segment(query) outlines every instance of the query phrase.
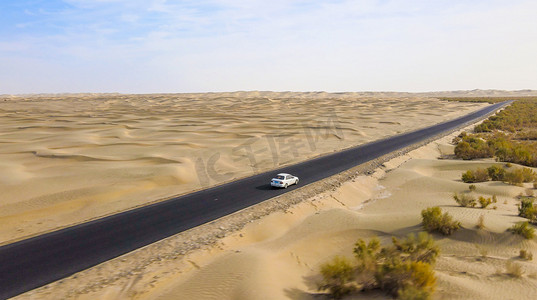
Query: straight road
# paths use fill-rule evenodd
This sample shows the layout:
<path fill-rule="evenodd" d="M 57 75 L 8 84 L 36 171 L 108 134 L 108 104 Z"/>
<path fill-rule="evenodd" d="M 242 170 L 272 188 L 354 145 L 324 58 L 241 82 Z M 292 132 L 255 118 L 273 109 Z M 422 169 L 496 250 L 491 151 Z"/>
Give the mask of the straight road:
<path fill-rule="evenodd" d="M 154 204 L 38 236 L 0 247 L 0 299 L 9 298 L 68 276 L 162 239 L 186 230 L 214 220 L 297 188 L 293 186 L 285 190 L 271 189 L 268 183 L 275 173 L 285 172 L 299 176 L 301 185 L 306 185 L 341 172 L 386 154 L 425 140 L 496 111 L 511 102 L 503 102 L 492 105 L 460 118 L 426 128 L 362 145 L 279 169 L 263 173 Z"/>

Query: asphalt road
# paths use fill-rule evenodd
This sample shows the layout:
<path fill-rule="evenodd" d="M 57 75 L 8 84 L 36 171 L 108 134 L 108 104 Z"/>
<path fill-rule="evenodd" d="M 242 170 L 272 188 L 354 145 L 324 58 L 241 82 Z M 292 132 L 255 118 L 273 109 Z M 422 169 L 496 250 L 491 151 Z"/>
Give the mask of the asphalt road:
<path fill-rule="evenodd" d="M 424 140 L 495 111 L 510 102 L 504 102 L 492 105 L 466 116 L 430 127 L 359 146 L 276 170 L 264 173 L 136 209 L 42 235 L 0 247 L 0 299 L 9 298 L 68 276 L 157 241 L 232 213 L 297 188 L 293 186 L 287 189 L 270 189 L 269 182 L 275 173 L 285 172 L 299 176 L 301 185 L 306 185 L 341 172 L 378 157 Z"/>

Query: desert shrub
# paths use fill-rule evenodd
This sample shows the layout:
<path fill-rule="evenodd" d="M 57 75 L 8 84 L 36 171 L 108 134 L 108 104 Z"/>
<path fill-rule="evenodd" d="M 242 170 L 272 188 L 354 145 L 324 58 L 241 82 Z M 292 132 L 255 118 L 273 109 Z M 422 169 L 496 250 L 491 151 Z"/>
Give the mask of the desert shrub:
<path fill-rule="evenodd" d="M 469 185 L 469 190 L 473 192 L 474 191 L 476 190 L 476 186 L 474 184 L 470 184 L 472 185 Z"/>
<path fill-rule="evenodd" d="M 464 173 L 463 173 L 461 177 L 463 182 L 467 183 L 471 183 L 484 182 L 489 180 L 489 176 L 487 171 L 485 169 L 479 168 L 475 171 L 469 170 Z"/>
<path fill-rule="evenodd" d="M 537 180 L 537 174 L 530 168 L 528 168 L 524 167 L 524 168 L 516 170 L 517 171 L 521 173 L 523 177 L 523 182 L 533 182 L 536 178 Z"/>
<path fill-rule="evenodd" d="M 422 232 L 416 236 L 411 234 L 401 241 L 393 237 L 391 246 L 381 247 L 379 239 L 373 238 L 367 243 L 361 239 L 357 241 L 353 250 L 357 264 L 351 264 L 346 258 L 336 257 L 329 263 L 322 265 L 321 270 L 323 282 L 318 285 L 319 290 L 328 290 L 332 297 L 338 299 L 359 289 L 378 288 L 399 299 L 429 299 L 435 288 L 436 280 L 433 269 L 433 265 L 439 253 L 439 249 L 434 243 L 434 239 L 428 233 Z M 367 276 L 363 276 L 365 271 Z"/>
<path fill-rule="evenodd" d="M 494 181 L 502 181 L 505 179 L 505 175 L 506 171 L 503 168 L 496 165 L 494 165 L 488 168 L 487 167 L 488 176 Z"/>
<path fill-rule="evenodd" d="M 459 229 L 461 225 L 460 222 L 453 220 L 452 216 L 447 213 L 442 214 L 441 208 L 437 207 L 431 207 L 421 211 L 423 227 L 426 231 L 431 232 L 435 231 L 440 233 L 444 235 L 450 235 L 454 232 Z"/>
<path fill-rule="evenodd" d="M 485 227 L 484 221 L 485 217 L 483 214 L 479 216 L 476 226 L 479 229 L 484 229 Z"/>
<path fill-rule="evenodd" d="M 472 135 L 468 135 L 464 137 L 457 145 L 454 150 L 456 157 L 461 158 L 465 160 L 469 160 L 477 158 L 483 158 L 492 157 L 494 153 L 493 149 L 489 147 L 489 145 L 483 139 L 476 137 Z"/>
<path fill-rule="evenodd" d="M 439 248 L 435 245 L 433 237 L 425 232 L 421 232 L 416 236 L 410 233 L 403 241 L 399 241 L 396 237 L 392 237 L 393 248 L 385 248 L 383 252 L 381 252 L 382 255 L 387 256 L 394 254 L 389 252 L 391 251 L 399 255 L 402 254 L 406 257 L 404 258 L 414 261 L 418 261 L 433 264 L 436 262 L 436 259 L 440 252 Z"/>
<path fill-rule="evenodd" d="M 453 199 L 461 206 L 466 207 L 475 207 L 477 203 L 476 200 L 473 196 L 462 193 L 460 194 L 456 193 L 453 195 Z"/>
<path fill-rule="evenodd" d="M 434 243 L 434 238 L 423 231 L 417 237 L 411 234 L 405 239 L 400 241 L 396 238 L 392 238 L 392 242 L 393 246 L 383 248 L 380 252 L 380 258 L 382 262 L 377 270 L 375 277 L 380 288 L 395 297 L 406 299 L 412 295 L 423 297 L 419 299 L 429 299 L 434 290 L 436 281 L 432 265 L 434 264 L 439 253 L 439 249 Z"/>
<path fill-rule="evenodd" d="M 522 198 L 520 203 L 518 207 L 519 215 L 520 216 L 528 219 L 532 222 L 536 222 L 537 220 L 537 210 L 533 205 L 533 199 L 529 198 Z"/>
<path fill-rule="evenodd" d="M 507 168 L 511 168 L 512 166 L 512 164 L 508 162 L 505 164 L 506 169 Z"/>
<path fill-rule="evenodd" d="M 355 257 L 357 261 L 357 270 L 359 274 L 357 279 L 361 282 L 361 288 L 367 290 L 375 287 L 376 283 L 375 278 L 374 278 L 378 263 L 380 248 L 380 242 L 377 238 L 373 238 L 366 244 L 361 238 L 355 245 L 353 252 Z"/>
<path fill-rule="evenodd" d="M 431 292 L 412 286 L 406 286 L 398 291 L 397 299 L 402 300 L 427 300 L 431 298 Z"/>
<path fill-rule="evenodd" d="M 512 172 L 507 172 L 505 176 L 505 182 L 506 182 L 511 185 L 521 186 L 524 180 L 524 178 L 521 172 L 516 172 L 516 170 Z"/>
<path fill-rule="evenodd" d="M 478 199 L 478 201 L 480 204 L 481 208 L 485 209 L 488 206 L 492 203 L 493 203 L 492 199 L 490 198 L 486 198 L 482 196 L 481 195 Z"/>
<path fill-rule="evenodd" d="M 531 260 L 533 259 L 533 255 L 532 252 L 522 249 L 521 249 L 519 253 L 519 257 L 525 260 Z"/>
<path fill-rule="evenodd" d="M 430 264 L 418 261 L 407 261 L 395 259 L 387 262 L 382 265 L 377 275 L 377 279 L 382 290 L 383 290 L 395 297 L 408 295 L 410 289 L 414 290 L 413 293 L 419 292 L 427 300 L 434 291 L 436 280 L 432 266 Z"/>
<path fill-rule="evenodd" d="M 532 169 L 528 168 L 520 168 L 522 169 L 518 169 L 511 171 L 513 172 L 506 172 L 505 179 L 506 182 L 513 185 L 520 185 L 525 182 L 532 182 L 536 179 L 537 175 L 536 174 Z"/>
<path fill-rule="evenodd" d="M 514 225 L 510 228 L 509 229 L 513 234 L 517 234 L 522 236 L 526 239 L 532 239 L 534 236 L 535 231 L 533 227 L 526 221 L 524 222 L 520 222 Z"/>
<path fill-rule="evenodd" d="M 355 290 L 354 280 L 355 274 L 355 269 L 348 259 L 344 257 L 336 256 L 332 261 L 321 266 L 321 274 L 324 280 L 318 286 L 320 290 L 329 290 L 329 292 L 334 299 L 339 299 Z"/>
<path fill-rule="evenodd" d="M 511 261 L 507 261 L 506 266 L 506 274 L 510 275 L 510 276 L 518 278 L 522 277 L 523 273 L 524 273 L 521 265 L 515 262 Z"/>

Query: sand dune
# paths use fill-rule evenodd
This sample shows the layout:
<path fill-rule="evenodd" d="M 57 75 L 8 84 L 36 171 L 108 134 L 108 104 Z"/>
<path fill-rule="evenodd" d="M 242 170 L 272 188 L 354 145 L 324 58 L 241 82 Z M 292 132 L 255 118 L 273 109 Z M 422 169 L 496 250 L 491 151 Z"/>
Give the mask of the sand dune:
<path fill-rule="evenodd" d="M 400 94 L 396 98 L 375 94 L 342 93 L 338 94 L 314 93 L 237 92 L 233 93 L 138 95 L 81 95 L 17 97 L 5 97 L 0 103 L 0 222 L 0 244 L 125 210 L 167 197 L 206 187 L 319 155 L 444 121 L 477 109 L 484 104 L 447 102 L 431 98 Z"/>
<path fill-rule="evenodd" d="M 423 156 L 424 148 L 410 153 L 411 160 L 387 174 L 373 185 L 362 182 L 347 182 L 335 191 L 331 191 L 324 201 L 325 209 L 320 209 L 313 214 L 304 212 L 302 207 L 295 207 L 290 213 L 303 216 L 302 220 L 293 224 L 285 231 L 239 247 L 230 245 L 224 253 L 199 261 L 201 269 L 175 278 L 176 282 L 165 289 L 147 295 L 142 299 L 250 299 L 317 299 L 315 285 L 320 264 L 336 254 L 351 256 L 350 251 L 358 238 L 367 238 L 377 234 L 386 244 L 392 235 L 401 236 L 420 230 L 420 211 L 425 207 L 440 206 L 462 222 L 463 228 L 451 237 L 435 236 L 442 250 L 436 269 L 439 284 L 435 299 L 518 299 L 533 298 L 537 293 L 537 263 L 518 259 L 518 250 L 524 249 L 537 253 L 537 244 L 510 233 L 505 230 L 520 219 L 517 215 L 515 196 L 525 188 L 490 182 L 478 184 L 476 193 L 480 195 L 498 195 L 498 209 L 474 209 L 457 207 L 451 197 L 454 192 L 461 192 L 468 189 L 468 185 L 460 181 L 460 173 L 470 168 L 495 164 L 491 161 L 470 162 L 430 159 Z M 523 278 L 514 278 L 506 274 L 506 265 L 509 260 L 522 265 L 524 272 Z M 475 227 L 478 217 L 485 214 L 486 228 L 481 230 Z M 373 293 L 348 299 L 370 298 L 390 299 L 386 296 Z M 439 155 L 436 143 L 425 147 L 429 154 Z M 256 234 L 256 229 L 246 228 L 241 234 L 246 240 L 250 234 Z M 370 201 L 364 206 L 356 208 L 356 204 L 366 198 Z M 231 281 L 234 277 L 247 276 L 247 280 Z M 202 290 L 219 291 L 215 294 L 201 294 Z M 270 224 L 282 224 L 283 215 L 279 222 L 275 219 L 270 220 Z M 258 224 L 254 224 L 249 227 L 263 227 L 263 220 Z M 236 291 L 247 291 L 251 294 L 240 294 Z"/>

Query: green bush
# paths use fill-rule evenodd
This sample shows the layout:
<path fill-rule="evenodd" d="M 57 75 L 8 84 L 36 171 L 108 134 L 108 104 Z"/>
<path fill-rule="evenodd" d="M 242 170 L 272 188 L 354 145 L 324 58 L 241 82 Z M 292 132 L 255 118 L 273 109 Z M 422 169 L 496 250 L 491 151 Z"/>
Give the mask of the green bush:
<path fill-rule="evenodd" d="M 321 266 L 321 274 L 324 280 L 317 286 L 321 290 L 328 290 L 334 299 L 340 299 L 346 295 L 354 291 L 356 288 L 354 284 L 355 269 L 351 263 L 344 257 L 336 256 L 332 261 Z"/>
<path fill-rule="evenodd" d="M 460 206 L 465 207 L 475 207 L 477 203 L 475 198 L 473 196 L 466 194 L 463 193 L 459 194 L 455 193 L 453 196 L 453 198 Z"/>
<path fill-rule="evenodd" d="M 533 205 L 534 200 L 530 198 L 522 198 L 520 203 L 518 207 L 519 215 L 520 216 L 528 219 L 532 222 L 536 222 L 537 220 L 537 210 Z"/>
<path fill-rule="evenodd" d="M 507 229 L 513 233 L 513 234 L 517 234 L 522 236 L 526 239 L 531 239 L 534 237 L 535 231 L 533 227 L 526 221 L 524 222 L 520 222 L 514 225 L 511 228 Z"/>
<path fill-rule="evenodd" d="M 505 173 L 506 173 L 505 169 L 496 165 L 490 166 L 492 167 L 487 168 L 488 176 L 494 181 L 503 181 L 505 178 Z"/>
<path fill-rule="evenodd" d="M 450 235 L 454 232 L 459 229 L 461 225 L 460 222 L 453 220 L 452 216 L 447 213 L 442 214 L 442 210 L 438 207 L 431 207 L 421 211 L 422 221 L 424 229 L 429 232 L 438 232 L 444 235 Z"/>

